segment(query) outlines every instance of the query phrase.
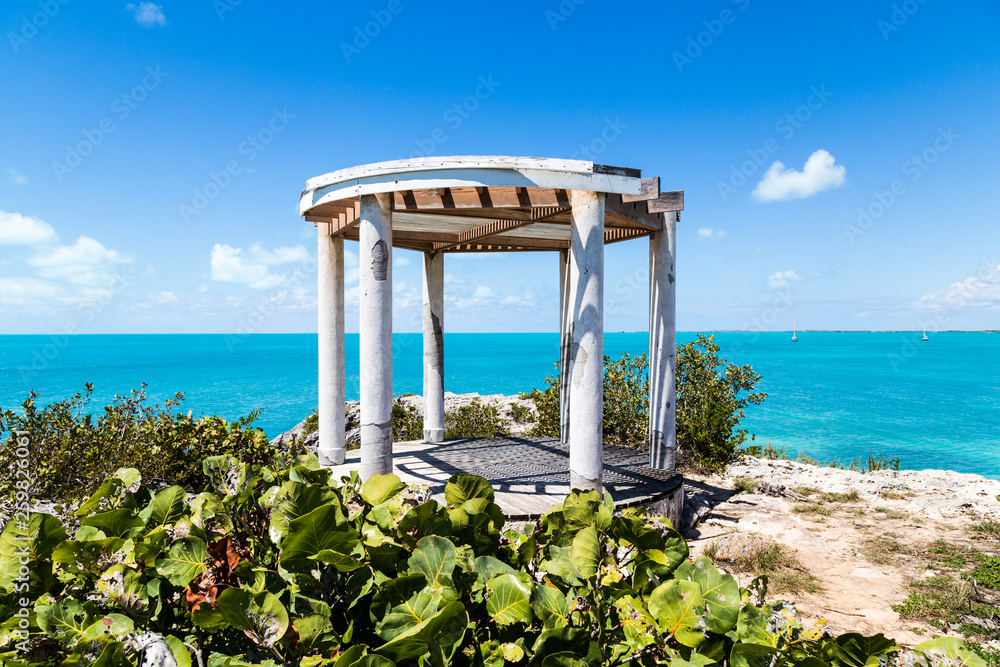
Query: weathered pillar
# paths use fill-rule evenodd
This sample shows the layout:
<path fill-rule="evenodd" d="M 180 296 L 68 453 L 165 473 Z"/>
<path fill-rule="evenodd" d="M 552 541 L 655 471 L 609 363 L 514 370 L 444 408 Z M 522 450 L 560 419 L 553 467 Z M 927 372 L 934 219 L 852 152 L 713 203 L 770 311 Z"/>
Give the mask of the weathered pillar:
<path fill-rule="evenodd" d="M 649 356 L 650 372 L 649 433 L 650 467 L 668 470 L 676 469 L 675 457 L 676 445 L 676 241 L 677 213 L 666 213 L 663 230 L 650 236 L 649 244 L 650 306 L 650 345 Z"/>
<path fill-rule="evenodd" d="M 569 427 L 570 445 L 570 472 L 572 488 L 602 490 L 603 450 L 603 376 L 604 220 L 605 194 L 573 190 L 571 194 L 572 214 L 570 260 L 570 281 L 573 285 L 572 314 L 571 384 L 569 401 L 571 418 Z"/>
<path fill-rule="evenodd" d="M 570 375 L 572 366 L 570 352 L 572 348 L 572 323 L 571 306 L 573 302 L 573 292 L 571 288 L 569 262 L 570 264 L 570 250 L 559 251 L 560 273 L 560 378 L 559 396 L 560 426 L 560 442 L 569 443 L 569 413 Z"/>
<path fill-rule="evenodd" d="M 392 270 L 391 193 L 361 196 L 359 258 L 360 278 L 360 379 L 361 457 L 360 477 L 364 480 L 378 474 L 392 473 Z"/>
<path fill-rule="evenodd" d="M 423 356 L 424 440 L 429 443 L 441 443 L 444 439 L 444 350 L 443 329 L 444 307 L 444 253 L 433 254 L 424 252 L 423 289 Z"/>
<path fill-rule="evenodd" d="M 320 222 L 317 226 L 318 232 L 318 355 L 319 359 L 318 412 L 319 431 L 318 457 L 323 465 L 338 465 L 344 463 L 346 455 L 345 438 L 345 361 L 344 338 L 345 329 L 344 312 L 344 236 L 330 236 L 330 224 Z"/>

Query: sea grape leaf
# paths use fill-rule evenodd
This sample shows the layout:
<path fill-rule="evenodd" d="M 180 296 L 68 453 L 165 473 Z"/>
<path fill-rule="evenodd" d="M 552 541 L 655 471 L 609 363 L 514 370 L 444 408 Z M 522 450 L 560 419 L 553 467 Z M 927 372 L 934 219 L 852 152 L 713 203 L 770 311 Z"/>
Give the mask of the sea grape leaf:
<path fill-rule="evenodd" d="M 541 620 L 546 621 L 551 618 L 567 619 L 569 615 L 569 609 L 565 594 L 557 588 L 543 584 L 537 584 L 532 587 L 530 603 L 534 612 Z"/>
<path fill-rule="evenodd" d="M 493 488 L 487 480 L 480 476 L 461 474 L 456 474 L 451 477 L 445 488 L 445 498 L 450 505 L 459 506 L 469 501 L 478 499 L 493 502 L 495 495 Z"/>
<path fill-rule="evenodd" d="M 767 665 L 773 662 L 774 657 L 778 655 L 778 650 L 770 646 L 751 643 L 741 643 L 737 642 L 733 647 L 730 653 L 730 660 L 729 664 L 733 667 L 758 667 L 761 665 Z"/>
<path fill-rule="evenodd" d="M 741 601 L 739 585 L 731 575 L 724 575 L 706 558 L 700 558 L 693 563 L 686 562 L 677 568 L 674 575 L 677 579 L 686 579 L 698 583 L 708 612 L 704 618 L 709 631 L 721 634 L 729 631 L 736 625 L 741 605 Z"/>
<path fill-rule="evenodd" d="M 531 586 L 512 574 L 503 574 L 489 581 L 486 588 L 491 594 L 487 601 L 487 610 L 493 621 L 502 626 L 514 623 L 530 623 L 533 618 L 531 603 Z"/>
<path fill-rule="evenodd" d="M 134 622 L 126 616 L 119 614 L 109 614 L 109 615 L 99 618 L 87 627 L 78 640 L 84 642 L 96 641 L 104 637 L 109 637 L 120 638 L 125 635 L 134 631 Z"/>
<path fill-rule="evenodd" d="M 283 637 L 289 626 L 289 617 L 287 611 L 278 598 L 270 592 L 252 594 L 244 589 L 230 588 L 221 593 L 216 602 L 216 608 L 228 624 L 242 631 L 256 644 L 270 648 Z"/>
<path fill-rule="evenodd" d="M 91 624 L 91 617 L 78 600 L 71 598 L 65 598 L 49 605 L 36 607 L 37 621 L 40 628 L 50 637 L 63 641 L 71 647 L 74 646 L 84 638 L 86 630 Z"/>
<path fill-rule="evenodd" d="M 170 486 L 156 493 L 151 501 L 138 515 L 145 520 L 147 529 L 171 525 L 178 521 L 185 513 L 185 504 L 187 496 L 185 489 L 179 486 Z"/>
<path fill-rule="evenodd" d="M 358 535 L 348 524 L 340 503 L 324 505 L 290 522 L 288 526 L 288 532 L 281 543 L 280 565 L 290 571 L 311 570 L 314 566 L 313 562 L 321 552 L 328 550 L 349 555 L 357 543 Z"/>
<path fill-rule="evenodd" d="M 207 547 L 202 539 L 192 536 L 187 536 L 176 541 L 172 544 L 167 556 L 157 559 L 156 570 L 173 584 L 183 588 L 188 586 L 193 579 L 206 571 L 205 561 L 208 557 Z"/>
<path fill-rule="evenodd" d="M 926 654 L 942 653 L 953 662 L 957 660 L 962 665 L 966 667 L 987 667 L 987 661 L 963 646 L 963 642 L 957 637 L 940 637 L 938 638 L 923 642 L 914 647 L 914 650 Z"/>
<path fill-rule="evenodd" d="M 505 574 L 518 575 L 518 571 L 506 563 L 494 557 L 485 555 L 475 558 L 473 569 L 480 583 L 484 585 L 489 580 L 501 574 Z"/>
<path fill-rule="evenodd" d="M 16 519 L 8 521 L 0 537 L 0 588 L 13 588 L 13 581 L 20 576 L 21 561 L 26 551 L 30 561 L 29 566 L 32 570 L 33 578 L 41 577 L 43 573 L 34 571 L 41 568 L 37 564 L 49 559 L 56 547 L 67 539 L 65 529 L 57 518 L 51 515 L 42 513 L 31 513 L 26 527 Z M 33 581 L 32 590 L 36 590 Z"/>
<path fill-rule="evenodd" d="M 422 591 L 413 598 L 390 612 L 376 628 L 377 634 L 388 642 L 377 649 L 378 653 L 397 663 L 427 654 L 438 655 L 444 658 L 446 664 L 463 638 L 469 620 L 463 604 L 459 602 L 451 602 L 438 609 L 438 602 L 442 600 L 440 592 Z"/>
<path fill-rule="evenodd" d="M 385 502 L 407 487 L 396 474 L 389 474 L 387 475 L 375 475 L 368 479 L 363 485 L 361 491 L 362 498 L 369 506 L 376 506 Z"/>
<path fill-rule="evenodd" d="M 833 648 L 834 653 L 844 667 L 864 667 L 876 658 L 875 663 L 878 663 L 877 658 L 888 651 L 898 650 L 899 648 L 895 641 L 887 638 L 880 633 L 872 637 L 867 637 L 857 633 L 847 633 L 836 638 Z"/>
<path fill-rule="evenodd" d="M 601 561 L 601 546 L 598 531 L 596 525 L 590 525 L 577 533 L 573 540 L 571 550 L 571 561 L 583 578 L 590 579 L 596 575 L 599 569 Z"/>
<path fill-rule="evenodd" d="M 700 586 L 692 581 L 673 579 L 657 587 L 650 596 L 648 602 L 649 611 L 656 620 L 661 630 L 671 635 L 684 646 L 696 647 L 705 640 L 705 636 L 700 627 L 701 614 L 704 607 Z"/>
<path fill-rule="evenodd" d="M 139 534 L 145 526 L 145 522 L 131 509 L 118 509 L 91 515 L 81 520 L 81 525 L 94 527 L 104 532 L 106 536 L 127 538 Z"/>
<path fill-rule="evenodd" d="M 270 538 L 275 544 L 279 544 L 286 534 L 290 522 L 313 511 L 321 506 L 329 504 L 339 504 L 339 498 L 334 490 L 319 484 L 305 484 L 300 482 L 288 481 L 281 486 L 281 498 L 271 516 L 269 531 Z"/>
<path fill-rule="evenodd" d="M 663 550 L 665 545 L 665 540 L 661 534 L 639 518 L 623 516 L 613 518 L 613 525 L 614 531 L 620 539 L 633 545 L 640 550 L 646 550 L 650 549 Z"/>
<path fill-rule="evenodd" d="M 456 562 L 456 549 L 454 545 L 449 539 L 438 536 L 426 536 L 419 540 L 416 548 L 411 555 L 408 562 L 408 572 L 413 573 L 419 573 L 423 575 L 428 586 L 435 587 L 454 588 L 452 577 Z"/>

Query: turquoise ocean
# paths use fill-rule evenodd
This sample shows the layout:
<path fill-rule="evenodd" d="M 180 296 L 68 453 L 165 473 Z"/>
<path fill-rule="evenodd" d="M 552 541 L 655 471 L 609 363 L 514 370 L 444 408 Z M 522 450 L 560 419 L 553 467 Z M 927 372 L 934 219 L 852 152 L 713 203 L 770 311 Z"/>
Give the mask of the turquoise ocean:
<path fill-rule="evenodd" d="M 799 343 L 790 342 L 788 333 L 720 333 L 713 334 L 729 361 L 752 365 L 763 377 L 759 387 L 770 395 L 763 405 L 749 407 L 745 424 L 760 443 L 802 452 L 818 460 L 863 458 L 872 450 L 901 458 L 904 469 L 938 468 L 980 474 L 1000 480 L 1000 333 L 933 333 L 924 343 L 919 332 L 851 333 L 799 333 Z M 187 397 L 181 409 L 233 419 L 256 408 L 266 408 L 257 424 L 271 437 L 294 426 L 316 406 L 317 336 L 306 334 L 259 334 L 246 336 L 208 335 L 144 335 L 0 336 L 0 409 L 16 408 L 33 389 L 45 403 L 69 397 L 89 382 L 95 384 L 95 409 L 144 382 L 152 399 L 158 401 L 183 391 Z M 510 394 L 543 386 L 558 357 L 558 334 L 445 334 L 447 391 Z M 418 334 L 394 335 L 394 388 L 397 393 L 421 392 L 422 337 Z M 624 352 L 645 353 L 649 341 L 646 333 L 610 333 L 605 338 L 606 353 L 614 358 Z M 347 395 L 358 398 L 358 335 L 347 335 Z M 678 342 L 694 340 L 695 333 L 681 333 Z"/>

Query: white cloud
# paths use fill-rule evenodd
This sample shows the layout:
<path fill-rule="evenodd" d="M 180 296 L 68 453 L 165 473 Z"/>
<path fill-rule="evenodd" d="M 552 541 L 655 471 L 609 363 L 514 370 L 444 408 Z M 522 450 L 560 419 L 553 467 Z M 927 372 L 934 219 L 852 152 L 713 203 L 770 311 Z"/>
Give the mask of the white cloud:
<path fill-rule="evenodd" d="M 199 284 L 194 290 L 198 293 L 204 293 L 208 292 L 209 288 L 209 284 Z"/>
<path fill-rule="evenodd" d="M 472 296 L 475 299 L 492 297 L 494 293 L 490 288 L 479 284 L 476 288 Z"/>
<path fill-rule="evenodd" d="M 767 278 L 769 286 L 773 289 L 781 289 L 787 287 L 793 282 L 802 282 L 803 278 L 800 277 L 795 270 L 788 270 L 786 271 L 779 271 L 768 276 Z"/>
<path fill-rule="evenodd" d="M 1000 307 L 1000 265 L 985 264 L 976 274 L 971 275 L 964 280 L 925 295 L 914 304 L 917 308 L 934 310 L 955 309 L 966 307 L 982 308 L 987 307 Z"/>
<path fill-rule="evenodd" d="M 825 190 L 839 187 L 844 184 L 846 176 L 846 167 L 836 164 L 836 160 L 828 151 L 820 149 L 813 153 L 806 162 L 802 172 L 787 167 L 780 161 L 774 162 L 764 175 L 752 194 L 757 201 L 766 202 L 785 200 L 795 198 L 802 199 L 809 198 Z"/>
<path fill-rule="evenodd" d="M 302 245 L 290 247 L 282 246 L 269 251 L 264 249 L 259 243 L 255 243 L 245 252 L 240 248 L 234 248 L 226 244 L 214 244 L 211 256 L 211 279 L 215 281 L 236 283 L 246 285 L 253 289 L 270 289 L 287 285 L 298 275 L 302 275 L 305 270 L 298 266 L 295 271 L 284 273 L 271 273 L 271 267 L 297 263 L 310 265 L 313 261 L 307 250 Z"/>
<path fill-rule="evenodd" d="M 52 226 L 38 218 L 0 211 L 0 245 L 38 245 L 57 241 L 58 237 Z"/>
<path fill-rule="evenodd" d="M 57 284 L 32 278 L 13 277 L 0 278 L 0 294 L 5 299 L 48 299 L 58 296 L 62 290 Z"/>
<path fill-rule="evenodd" d="M 65 280 L 74 285 L 94 287 L 108 287 L 116 284 L 120 279 L 116 274 L 117 267 L 131 263 L 133 258 L 106 247 L 99 242 L 86 236 L 80 236 L 72 246 L 58 246 L 40 252 L 27 260 L 28 264 L 39 269 L 39 274 L 45 278 Z"/>
<path fill-rule="evenodd" d="M 29 181 L 28 177 L 22 174 L 13 167 L 9 167 L 7 170 L 8 178 L 8 184 L 12 186 L 21 186 L 27 184 Z"/>
<path fill-rule="evenodd" d="M 698 229 L 698 236 L 699 240 L 704 240 L 714 238 L 724 238 L 728 236 L 728 233 L 724 230 L 715 230 L 703 227 Z"/>
<path fill-rule="evenodd" d="M 394 261 L 395 266 L 400 267 L 409 266 L 411 262 L 410 258 L 406 256 L 397 256 Z"/>
<path fill-rule="evenodd" d="M 135 19 L 138 24 L 144 27 L 165 26 L 167 22 L 161 6 L 155 4 L 151 2 L 140 2 L 138 5 L 130 3 L 124 8 L 128 11 L 132 12 Z"/>

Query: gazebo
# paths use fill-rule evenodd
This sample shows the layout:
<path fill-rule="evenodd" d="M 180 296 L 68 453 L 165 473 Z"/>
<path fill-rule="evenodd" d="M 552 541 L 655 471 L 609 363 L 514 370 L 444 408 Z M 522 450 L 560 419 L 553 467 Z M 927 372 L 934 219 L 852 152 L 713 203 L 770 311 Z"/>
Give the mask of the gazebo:
<path fill-rule="evenodd" d="M 569 484 L 572 488 L 601 490 L 605 467 L 603 433 L 604 245 L 648 237 L 650 294 L 649 328 L 650 400 L 649 470 L 675 470 L 675 270 L 676 226 L 683 208 L 683 191 L 661 192 L 659 177 L 643 178 L 639 169 L 608 166 L 580 160 L 498 156 L 420 157 L 353 167 L 311 178 L 301 196 L 300 211 L 318 230 L 319 372 L 319 456 L 325 465 L 339 465 L 345 462 L 344 240 L 359 241 L 360 291 L 360 400 L 361 428 L 360 473 L 362 479 L 393 472 L 392 403 L 392 251 L 397 248 L 423 252 L 423 410 L 425 444 L 433 446 L 444 441 L 444 257 L 452 253 L 544 251 L 557 253 L 560 279 L 561 440 L 569 449 Z"/>

